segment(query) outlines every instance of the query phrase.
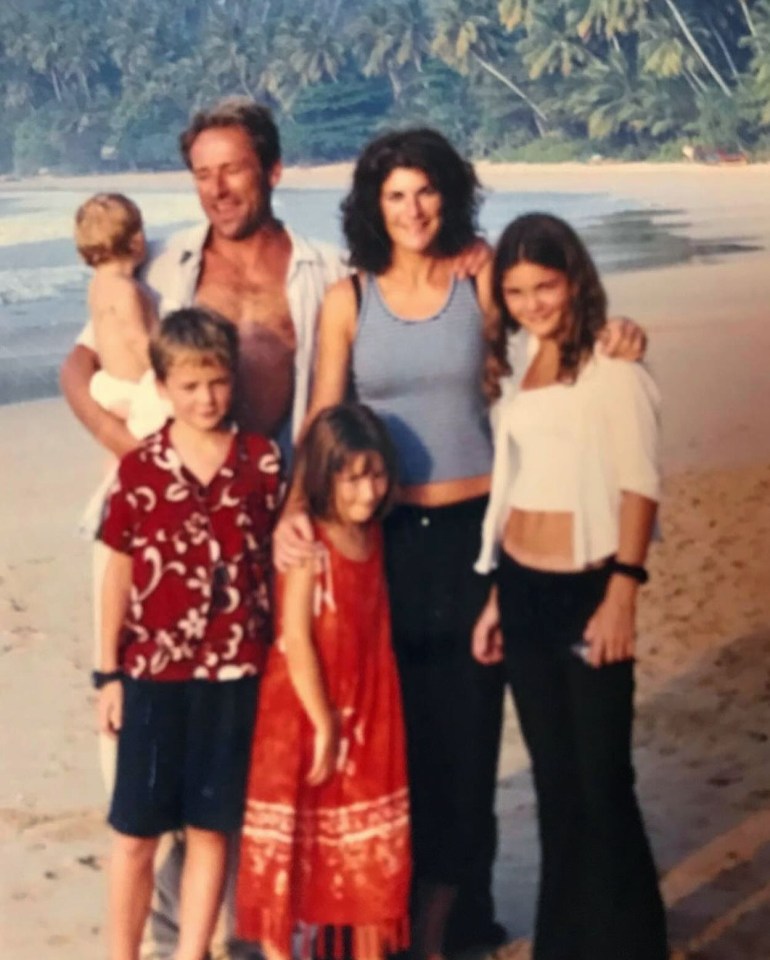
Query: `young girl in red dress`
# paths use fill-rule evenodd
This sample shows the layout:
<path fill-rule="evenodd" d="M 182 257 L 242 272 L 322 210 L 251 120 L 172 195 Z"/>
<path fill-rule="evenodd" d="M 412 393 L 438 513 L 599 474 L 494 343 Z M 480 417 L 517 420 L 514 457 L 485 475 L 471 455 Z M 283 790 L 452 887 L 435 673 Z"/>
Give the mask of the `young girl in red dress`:
<path fill-rule="evenodd" d="M 297 455 L 296 474 L 321 548 L 316 558 L 278 575 L 276 637 L 265 672 L 252 751 L 238 881 L 237 912 L 239 937 L 260 942 L 268 960 L 286 960 L 291 956 L 292 934 L 301 929 L 308 950 L 315 934 L 315 955 L 341 957 L 350 951 L 359 960 L 374 960 L 408 945 L 408 902 L 411 868 L 406 763 L 400 692 L 390 640 L 390 621 L 379 522 L 391 501 L 395 484 L 395 458 L 387 432 L 377 417 L 363 405 L 345 404 L 324 410 L 312 423 Z"/>

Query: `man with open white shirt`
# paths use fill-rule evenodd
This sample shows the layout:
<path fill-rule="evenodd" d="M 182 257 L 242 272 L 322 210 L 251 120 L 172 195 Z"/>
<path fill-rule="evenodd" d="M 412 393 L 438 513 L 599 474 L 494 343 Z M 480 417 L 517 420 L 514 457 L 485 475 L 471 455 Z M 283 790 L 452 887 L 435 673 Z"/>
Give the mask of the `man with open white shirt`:
<path fill-rule="evenodd" d="M 229 100 L 197 115 L 180 139 L 184 160 L 192 173 L 207 223 L 175 235 L 148 263 L 143 278 L 156 296 L 159 316 L 196 302 L 212 308 L 236 324 L 240 341 L 237 416 L 242 428 L 276 438 L 287 451 L 307 408 L 317 311 L 327 286 L 348 273 L 339 251 L 296 235 L 274 218 L 270 197 L 282 174 L 278 133 L 268 110 L 250 101 Z M 102 445 L 119 457 L 138 443 L 122 421 L 98 405 L 89 394 L 89 381 L 99 364 L 89 323 L 64 362 L 61 373 L 62 390 L 74 413 Z M 171 835 L 159 851 L 153 912 L 145 933 L 142 955 L 145 960 L 164 960 L 174 954 L 177 936 L 176 919 L 179 871 L 184 850 Z M 225 906 L 211 950 L 212 960 L 236 956 L 238 948 L 231 943 L 232 910 Z M 106 785 L 112 786 L 115 741 L 101 745 Z M 97 542 L 94 563 L 95 594 L 98 598 L 104 557 Z"/>

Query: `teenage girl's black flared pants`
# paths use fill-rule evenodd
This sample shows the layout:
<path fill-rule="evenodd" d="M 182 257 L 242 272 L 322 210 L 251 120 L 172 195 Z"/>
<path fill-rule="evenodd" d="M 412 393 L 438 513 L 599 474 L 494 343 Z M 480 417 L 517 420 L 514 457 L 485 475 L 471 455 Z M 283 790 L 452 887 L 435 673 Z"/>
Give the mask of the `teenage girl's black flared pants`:
<path fill-rule="evenodd" d="M 546 573 L 521 566 L 503 553 L 498 575 L 506 670 L 532 765 L 538 808 L 541 853 L 541 870 L 533 960 L 664 960 L 668 956 L 664 913 L 652 856 L 635 794 L 631 750 L 634 681 L 632 660 L 593 669 L 572 649 L 581 643 L 583 630 L 604 595 L 609 574 L 607 567 L 578 573 Z"/>

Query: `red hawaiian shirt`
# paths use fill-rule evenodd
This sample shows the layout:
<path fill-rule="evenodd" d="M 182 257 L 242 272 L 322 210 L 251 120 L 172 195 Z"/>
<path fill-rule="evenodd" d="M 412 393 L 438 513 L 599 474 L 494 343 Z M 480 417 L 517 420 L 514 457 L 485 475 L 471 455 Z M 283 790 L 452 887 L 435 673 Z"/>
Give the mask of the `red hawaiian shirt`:
<path fill-rule="evenodd" d="M 166 681 L 197 679 L 227 681 L 258 673 L 272 629 L 270 594 L 270 539 L 279 498 L 280 463 L 277 445 L 262 437 L 233 431 L 232 445 L 224 465 L 208 485 L 202 485 L 183 465 L 169 438 L 169 423 L 123 458 L 105 506 L 99 537 L 109 547 L 132 556 L 132 582 L 129 607 L 120 640 L 120 666 L 130 677 Z"/>

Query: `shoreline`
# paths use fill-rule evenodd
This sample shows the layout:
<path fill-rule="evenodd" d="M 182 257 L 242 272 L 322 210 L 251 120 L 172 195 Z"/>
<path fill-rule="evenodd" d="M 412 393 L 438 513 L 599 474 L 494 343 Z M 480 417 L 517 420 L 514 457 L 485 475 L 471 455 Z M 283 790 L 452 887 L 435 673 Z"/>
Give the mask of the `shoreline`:
<path fill-rule="evenodd" d="M 473 163 L 483 188 L 516 189 L 515 182 L 525 190 L 545 177 L 569 184 L 571 190 L 594 190 L 599 185 L 614 187 L 619 184 L 627 184 L 630 189 L 647 194 L 648 181 L 669 178 L 678 181 L 695 178 L 701 185 L 733 179 L 744 184 L 770 176 L 770 162 L 761 162 L 738 166 L 727 164 L 703 164 L 686 162 L 652 162 L 603 160 L 595 162 L 532 163 L 480 160 Z M 188 193 L 191 189 L 190 173 L 184 168 L 172 170 L 100 172 L 68 175 L 46 173 L 22 177 L 7 175 L 0 177 L 0 193 L 45 190 L 66 191 L 88 189 L 94 192 L 102 190 L 151 190 Z M 286 166 L 282 173 L 279 187 L 294 189 L 345 189 L 350 183 L 354 160 L 334 163 Z"/>

